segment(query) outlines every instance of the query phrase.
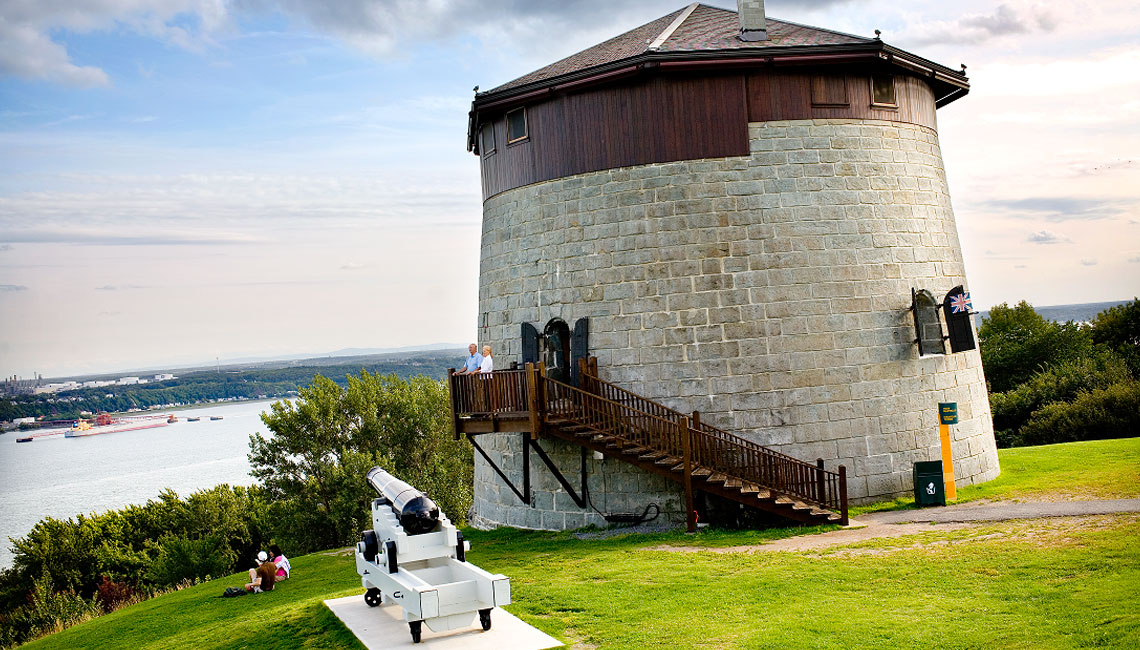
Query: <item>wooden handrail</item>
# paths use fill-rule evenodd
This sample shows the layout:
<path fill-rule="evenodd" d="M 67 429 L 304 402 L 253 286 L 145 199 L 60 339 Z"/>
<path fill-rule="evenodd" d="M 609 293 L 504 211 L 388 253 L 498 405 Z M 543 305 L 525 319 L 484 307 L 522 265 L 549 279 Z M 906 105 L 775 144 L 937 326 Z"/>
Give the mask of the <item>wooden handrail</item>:
<path fill-rule="evenodd" d="M 461 374 L 449 374 L 453 418 L 457 419 L 461 415 L 484 417 L 512 413 L 526 413 L 530 410 L 528 404 L 528 395 L 525 370 L 506 370 L 487 373 Z"/>
<path fill-rule="evenodd" d="M 845 499 L 840 498 L 840 473 L 827 470 L 817 464 L 811 464 L 747 440 L 700 421 L 698 413 L 693 422 L 685 426 L 692 432 L 688 455 L 692 464 L 735 477 L 832 510 L 846 510 Z M 591 375 L 584 374 L 583 379 L 590 393 L 546 379 L 583 397 L 582 410 L 588 419 L 592 404 L 599 401 L 612 411 L 623 411 L 633 423 L 652 423 L 656 426 L 647 427 L 633 440 L 636 444 L 682 458 L 686 456 L 684 445 L 677 432 L 689 416 Z"/>
<path fill-rule="evenodd" d="M 598 378 L 595 360 L 581 364 L 580 387 L 571 386 L 545 376 L 539 364 L 527 364 L 526 369 L 476 374 L 449 374 L 453 415 L 458 433 L 460 416 L 492 419 L 506 414 L 530 418 L 533 437 L 549 421 L 570 421 L 611 436 L 619 448 L 637 447 L 666 454 L 685 466 L 685 481 L 691 485 L 691 471 L 699 467 L 730 476 L 841 513 L 843 523 L 847 522 L 846 468 L 841 466 L 837 472 L 825 469 L 821 462 L 809 463 L 781 453 L 702 422 L 699 413 L 687 415 Z"/>

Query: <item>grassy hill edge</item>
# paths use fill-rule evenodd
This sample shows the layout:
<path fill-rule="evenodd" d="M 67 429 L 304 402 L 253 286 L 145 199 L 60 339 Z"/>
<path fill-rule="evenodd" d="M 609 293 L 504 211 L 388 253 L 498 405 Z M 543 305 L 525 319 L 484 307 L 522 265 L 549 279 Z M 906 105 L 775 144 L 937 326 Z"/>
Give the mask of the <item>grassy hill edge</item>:
<path fill-rule="evenodd" d="M 467 531 L 473 545 L 470 561 L 511 577 L 515 603 L 509 609 L 529 623 L 566 642 L 584 640 L 610 647 L 689 647 L 707 641 L 713 647 L 785 645 L 893 647 L 939 645 L 934 629 L 954 630 L 957 647 L 1075 647 L 1089 644 L 1110 647 L 1135 647 L 1140 641 L 1140 604 L 1134 586 L 1140 583 L 1140 516 L 1124 515 L 1071 524 L 1037 521 L 988 525 L 969 533 L 931 528 L 930 533 L 831 553 L 731 554 L 690 554 L 661 552 L 661 544 L 732 546 L 821 530 L 717 531 L 694 538 L 675 533 L 582 541 L 570 534 L 511 530 Z M 362 593 L 350 554 L 334 551 L 294 558 L 295 577 L 271 593 L 228 599 L 218 597 L 226 587 L 242 585 L 246 576 L 238 574 L 167 594 L 27 644 L 27 648 L 121 647 L 148 648 L 363 648 L 323 604 L 322 600 Z M 962 489 L 964 499 L 1134 498 L 1140 495 L 1140 438 L 1002 450 L 1003 476 L 989 484 Z M 690 613 L 702 602 L 723 604 L 699 617 Z M 826 601 L 827 616 L 809 616 Z M 866 602 L 878 605 L 871 614 Z"/>

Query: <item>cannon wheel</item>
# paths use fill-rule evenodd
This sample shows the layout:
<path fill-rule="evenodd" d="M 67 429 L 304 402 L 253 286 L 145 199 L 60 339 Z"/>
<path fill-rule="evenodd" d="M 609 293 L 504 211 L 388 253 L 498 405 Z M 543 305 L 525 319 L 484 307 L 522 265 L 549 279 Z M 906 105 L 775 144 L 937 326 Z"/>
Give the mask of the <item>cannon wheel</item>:
<path fill-rule="evenodd" d="M 369 588 L 364 595 L 364 600 L 369 607 L 376 607 L 380 605 L 382 601 L 382 593 L 380 589 L 376 588 Z"/>
<path fill-rule="evenodd" d="M 420 643 L 422 634 L 422 621 L 413 621 L 409 623 L 410 631 L 413 643 Z"/>
<path fill-rule="evenodd" d="M 374 530 L 362 531 L 362 540 L 364 547 L 363 555 L 365 560 L 369 562 L 374 562 L 379 549 L 379 545 L 377 536 Z"/>
<path fill-rule="evenodd" d="M 483 609 L 478 611 L 480 624 L 483 630 L 486 631 L 491 628 L 491 609 Z"/>
<path fill-rule="evenodd" d="M 387 541 L 385 544 L 385 556 L 387 560 L 388 570 L 388 574 L 393 574 L 398 572 L 397 552 L 397 547 L 395 541 Z"/>

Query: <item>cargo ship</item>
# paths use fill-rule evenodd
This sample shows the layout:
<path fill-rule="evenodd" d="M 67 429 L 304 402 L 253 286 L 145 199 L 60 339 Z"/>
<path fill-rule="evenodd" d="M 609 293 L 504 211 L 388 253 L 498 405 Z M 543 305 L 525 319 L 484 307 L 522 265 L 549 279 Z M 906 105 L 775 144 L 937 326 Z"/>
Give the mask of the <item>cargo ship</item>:
<path fill-rule="evenodd" d="M 65 437 L 70 438 L 79 437 L 155 428 L 168 426 L 168 421 L 140 421 L 100 424 L 92 425 L 88 420 L 79 420 L 73 427 L 65 432 Z"/>

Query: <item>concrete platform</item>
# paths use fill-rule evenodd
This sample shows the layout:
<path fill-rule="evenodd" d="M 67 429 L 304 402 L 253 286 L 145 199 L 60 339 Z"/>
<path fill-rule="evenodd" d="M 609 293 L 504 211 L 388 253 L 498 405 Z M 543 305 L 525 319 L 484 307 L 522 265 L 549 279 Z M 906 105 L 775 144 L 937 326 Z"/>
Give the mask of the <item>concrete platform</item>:
<path fill-rule="evenodd" d="M 492 613 L 492 628 L 486 632 L 481 629 L 476 616 L 470 628 L 437 633 L 423 625 L 421 644 L 413 644 L 408 625 L 404 620 L 402 607 L 392 604 L 372 608 L 365 603 L 362 594 L 324 601 L 325 605 L 352 631 L 365 647 L 371 650 L 419 649 L 430 648 L 438 650 L 541 650 L 562 646 L 563 644 L 500 608 L 495 608 Z"/>

